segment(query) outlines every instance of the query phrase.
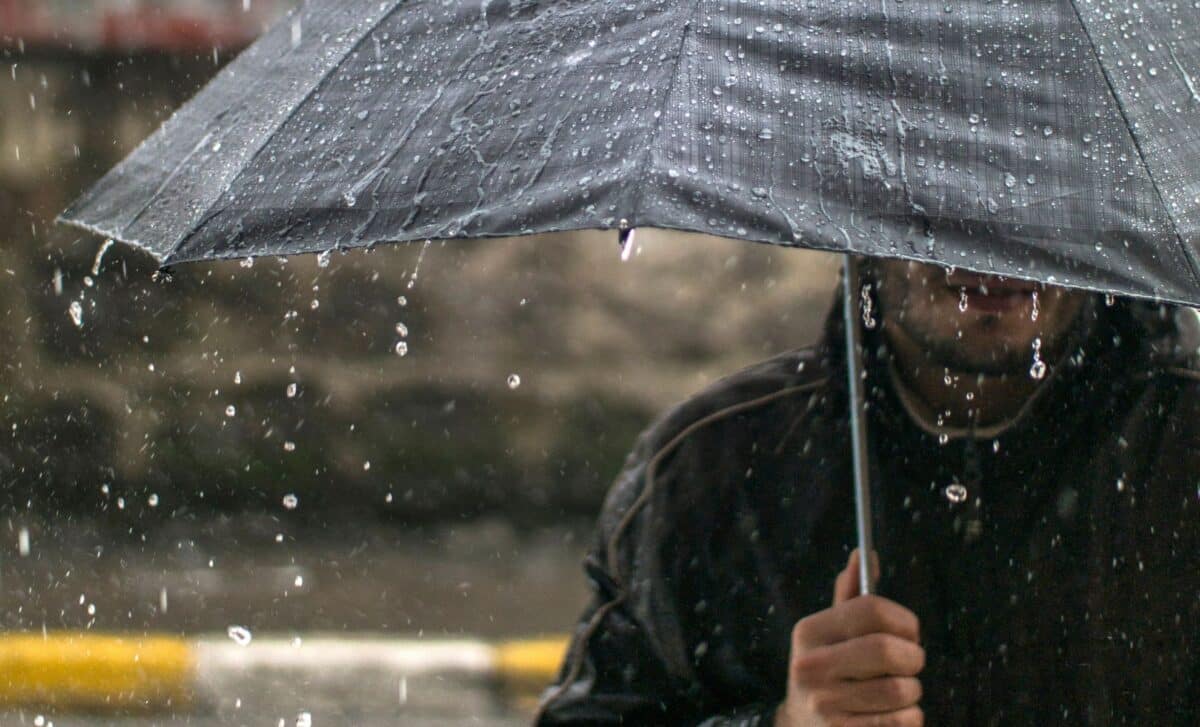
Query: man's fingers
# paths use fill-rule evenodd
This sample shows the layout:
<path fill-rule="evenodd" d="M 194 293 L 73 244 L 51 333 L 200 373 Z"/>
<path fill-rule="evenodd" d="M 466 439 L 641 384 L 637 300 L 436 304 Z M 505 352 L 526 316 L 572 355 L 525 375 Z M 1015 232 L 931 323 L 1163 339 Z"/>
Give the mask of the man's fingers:
<path fill-rule="evenodd" d="M 793 653 L 801 653 L 805 650 L 837 643 L 872 633 L 886 633 L 914 642 L 919 642 L 919 622 L 917 616 L 910 610 L 893 601 L 880 596 L 870 595 L 850 599 L 833 607 L 806 617 L 798 622 L 793 631 Z"/>
<path fill-rule="evenodd" d="M 923 711 L 917 705 L 893 712 L 873 714 L 853 715 L 838 723 L 849 727 L 923 727 L 924 723 Z"/>
<path fill-rule="evenodd" d="M 864 680 L 836 682 L 812 692 L 813 710 L 822 715 L 843 714 L 868 714 L 898 711 L 917 704 L 922 696 L 921 682 L 913 677 L 882 677 Z"/>
<path fill-rule="evenodd" d="M 859 566 L 860 551 L 856 548 L 851 553 L 846 568 L 836 577 L 834 591 L 834 606 L 860 595 L 860 585 Z M 877 553 L 872 552 L 872 556 L 869 561 L 871 581 L 873 586 L 878 583 L 880 573 Z"/>
<path fill-rule="evenodd" d="M 802 685 L 827 685 L 833 681 L 845 679 L 862 680 L 889 676 L 916 677 L 925 666 L 925 650 L 914 642 L 889 634 L 873 633 L 846 641 L 798 653 L 792 659 L 792 678 Z"/>

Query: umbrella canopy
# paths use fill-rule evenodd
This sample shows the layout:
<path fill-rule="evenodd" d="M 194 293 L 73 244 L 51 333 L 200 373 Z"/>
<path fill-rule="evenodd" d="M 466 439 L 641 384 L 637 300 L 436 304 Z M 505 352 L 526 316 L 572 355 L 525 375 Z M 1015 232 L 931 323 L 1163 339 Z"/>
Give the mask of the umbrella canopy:
<path fill-rule="evenodd" d="M 146 249 L 165 267 L 186 261 L 344 249 L 414 239 L 503 236 L 586 228 L 663 227 L 777 244 L 918 260 L 1112 293 L 1200 305 L 1200 12 L 1186 3 L 1049 0 L 1015 3 L 931 0 L 810 1 L 518 0 L 313 0 L 250 47 L 148 141 L 63 214 L 65 221 Z"/>

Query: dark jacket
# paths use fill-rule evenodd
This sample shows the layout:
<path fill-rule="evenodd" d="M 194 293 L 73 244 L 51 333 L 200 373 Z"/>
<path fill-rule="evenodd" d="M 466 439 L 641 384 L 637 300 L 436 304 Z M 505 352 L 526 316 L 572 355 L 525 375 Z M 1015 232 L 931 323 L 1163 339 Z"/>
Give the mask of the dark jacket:
<path fill-rule="evenodd" d="M 927 653 L 922 704 L 929 725 L 1199 724 L 1200 707 L 1200 376 L 1180 355 L 1169 308 L 1095 302 L 1039 392 L 1003 431 L 954 433 L 945 438 L 918 425 L 891 379 L 879 333 L 868 336 L 869 408 L 877 545 L 884 567 L 878 591 L 917 612 Z M 791 628 L 799 618 L 830 606 L 834 581 L 854 543 L 848 426 L 840 325 L 832 317 L 823 342 L 813 348 L 787 353 L 732 376 L 670 411 L 640 437 L 602 510 L 595 549 L 584 564 L 596 595 L 577 626 L 557 684 L 545 694 L 537 724 L 769 725 L 774 708 L 784 697 Z M 968 487 L 966 502 L 951 502 L 944 489 L 954 482 Z"/>

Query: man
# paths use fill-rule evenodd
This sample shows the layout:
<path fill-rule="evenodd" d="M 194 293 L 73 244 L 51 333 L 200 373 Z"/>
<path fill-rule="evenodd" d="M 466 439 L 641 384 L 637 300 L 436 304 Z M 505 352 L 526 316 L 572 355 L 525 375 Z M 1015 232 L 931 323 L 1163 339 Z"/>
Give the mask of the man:
<path fill-rule="evenodd" d="M 857 597 L 849 442 L 840 317 L 832 315 L 822 342 L 738 373 L 671 411 L 641 436 L 605 503 L 596 548 L 584 563 L 596 595 L 580 622 L 557 683 L 545 694 L 538 724 L 769 725 L 895 725 L 1200 724 L 1200 374 L 1192 367 L 1196 341 L 1181 346 L 1180 323 L 1195 313 L 893 260 L 869 268 L 880 323 L 865 334 L 879 595 Z"/>

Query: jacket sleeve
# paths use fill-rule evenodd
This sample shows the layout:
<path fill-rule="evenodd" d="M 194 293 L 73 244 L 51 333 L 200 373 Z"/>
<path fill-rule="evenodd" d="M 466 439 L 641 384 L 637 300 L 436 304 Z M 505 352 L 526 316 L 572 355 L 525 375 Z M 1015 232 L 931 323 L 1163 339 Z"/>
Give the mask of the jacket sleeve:
<path fill-rule="evenodd" d="M 573 637 L 556 683 L 546 691 L 533 723 L 541 727 L 556 725 L 647 725 L 666 724 L 702 727 L 769 727 L 773 721 L 775 704 L 709 705 L 704 684 L 668 664 L 660 635 L 678 630 L 678 624 L 657 624 L 656 620 L 674 618 L 666 613 L 640 613 L 626 584 L 638 581 L 636 547 L 609 547 L 613 539 L 639 527 L 625 521 L 630 511 L 638 506 L 654 438 L 643 434 L 606 499 L 597 530 L 596 544 L 583 563 L 594 594 L 574 630 Z"/>

